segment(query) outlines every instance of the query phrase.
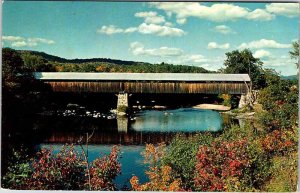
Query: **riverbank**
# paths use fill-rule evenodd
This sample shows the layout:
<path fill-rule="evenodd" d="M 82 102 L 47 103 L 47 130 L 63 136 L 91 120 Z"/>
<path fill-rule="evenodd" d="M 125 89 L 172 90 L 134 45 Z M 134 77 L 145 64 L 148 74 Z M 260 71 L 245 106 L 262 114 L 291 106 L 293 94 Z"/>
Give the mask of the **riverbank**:
<path fill-rule="evenodd" d="M 200 109 L 212 110 L 221 111 L 228 111 L 232 108 L 227 106 L 222 105 L 208 104 L 198 104 L 200 105 L 193 106 L 193 108 Z"/>

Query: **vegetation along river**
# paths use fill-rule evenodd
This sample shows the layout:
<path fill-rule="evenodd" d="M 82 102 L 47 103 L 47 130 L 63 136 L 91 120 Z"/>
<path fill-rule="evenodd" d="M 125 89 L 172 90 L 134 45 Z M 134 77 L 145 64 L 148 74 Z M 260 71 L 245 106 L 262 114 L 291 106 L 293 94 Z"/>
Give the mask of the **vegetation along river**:
<path fill-rule="evenodd" d="M 64 144 L 69 143 L 77 143 L 79 139 L 87 135 L 91 136 L 88 143 L 89 161 L 92 161 L 100 155 L 109 154 L 113 145 L 120 144 L 121 152 L 121 157 L 120 161 L 122 169 L 122 174 L 117 177 L 115 181 L 119 188 L 126 186 L 130 186 L 129 181 L 133 175 L 139 176 L 141 184 L 147 181 L 147 177 L 144 172 L 147 167 L 143 162 L 143 157 L 141 153 L 145 148 L 146 143 L 158 144 L 163 142 L 168 144 L 175 135 L 179 133 L 189 136 L 197 133 L 206 131 L 213 132 L 218 132 L 223 128 L 224 124 L 223 118 L 218 112 L 210 110 L 204 110 L 189 108 L 178 108 L 180 109 L 156 110 L 146 110 L 137 112 L 130 117 L 113 117 L 113 115 L 105 115 L 103 114 L 98 117 L 92 115 L 87 117 L 69 116 L 63 113 L 62 116 L 49 117 L 48 124 L 37 123 L 43 126 L 43 130 L 51 131 L 47 137 L 36 147 L 41 148 L 48 148 L 52 147 L 55 153 L 59 152 Z M 81 151 L 79 144 L 74 147 L 79 151 Z M 94 112 L 94 115 L 101 114 Z"/>

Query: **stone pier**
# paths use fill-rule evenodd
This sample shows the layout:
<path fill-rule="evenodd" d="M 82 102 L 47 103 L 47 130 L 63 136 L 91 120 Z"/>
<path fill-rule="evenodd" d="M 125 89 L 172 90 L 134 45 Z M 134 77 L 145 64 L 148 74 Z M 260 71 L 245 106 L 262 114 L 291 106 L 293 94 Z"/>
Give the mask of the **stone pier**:
<path fill-rule="evenodd" d="M 128 127 L 128 118 L 123 116 L 118 116 L 117 119 L 118 132 L 121 133 L 121 132 L 123 133 L 127 133 Z"/>
<path fill-rule="evenodd" d="M 124 106 L 128 107 L 128 93 L 120 93 L 116 96 L 118 97 L 117 106 L 117 107 Z"/>

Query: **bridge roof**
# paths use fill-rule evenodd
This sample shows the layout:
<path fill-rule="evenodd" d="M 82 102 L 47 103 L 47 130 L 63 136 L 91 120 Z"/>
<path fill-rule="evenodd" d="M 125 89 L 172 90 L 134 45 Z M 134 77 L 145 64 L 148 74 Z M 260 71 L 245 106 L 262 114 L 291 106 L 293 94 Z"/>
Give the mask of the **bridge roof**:
<path fill-rule="evenodd" d="M 72 80 L 77 81 L 97 81 L 101 80 L 106 81 L 175 81 L 196 82 L 206 81 L 227 82 L 250 82 L 250 78 L 248 74 L 228 74 L 206 73 L 91 73 L 69 72 L 36 72 L 34 75 L 36 79 L 53 81 L 57 80 L 68 81 Z"/>

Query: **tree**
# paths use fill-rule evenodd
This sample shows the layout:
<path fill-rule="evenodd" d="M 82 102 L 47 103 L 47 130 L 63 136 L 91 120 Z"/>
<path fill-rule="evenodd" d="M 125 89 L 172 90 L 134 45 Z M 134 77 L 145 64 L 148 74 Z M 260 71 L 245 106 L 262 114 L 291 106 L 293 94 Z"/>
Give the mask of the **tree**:
<path fill-rule="evenodd" d="M 262 67 L 263 63 L 260 59 L 254 57 L 252 53 L 249 49 L 245 49 L 241 51 L 235 50 L 231 52 L 227 52 L 226 55 L 227 58 L 224 62 L 224 66 L 226 67 L 224 70 L 225 73 L 244 73 L 249 74 L 250 77 L 253 84 L 253 89 L 257 89 L 261 88 L 265 86 L 265 79 L 263 75 L 263 71 Z"/>
<path fill-rule="evenodd" d="M 299 64 L 297 58 L 298 60 L 299 56 L 299 43 L 297 42 L 293 42 L 292 45 L 293 49 L 292 47 L 293 50 L 289 52 L 290 56 L 292 59 L 296 59 L 297 61 L 296 63 L 297 67 L 298 68 L 299 68 Z"/>
<path fill-rule="evenodd" d="M 4 83 L 4 85 L 11 85 L 11 83 L 13 83 L 17 81 L 18 77 L 22 72 L 22 69 L 24 64 L 22 59 L 19 53 L 16 51 L 10 48 L 3 48 L 2 51 L 2 79 Z"/>

